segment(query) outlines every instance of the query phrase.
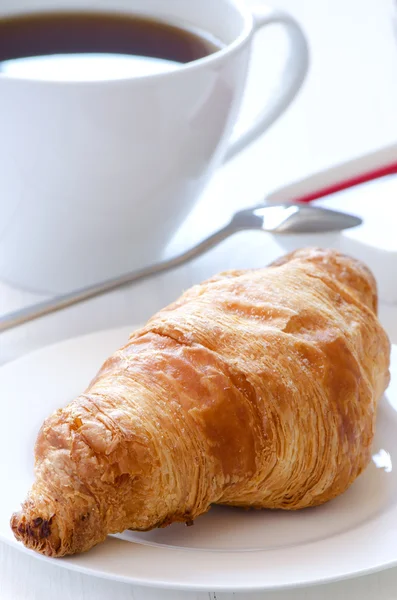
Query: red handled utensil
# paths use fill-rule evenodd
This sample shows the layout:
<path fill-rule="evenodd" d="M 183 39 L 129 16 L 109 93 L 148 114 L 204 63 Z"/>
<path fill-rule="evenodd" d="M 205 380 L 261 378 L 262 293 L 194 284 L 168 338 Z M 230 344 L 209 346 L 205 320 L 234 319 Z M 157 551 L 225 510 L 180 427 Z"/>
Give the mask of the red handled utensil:
<path fill-rule="evenodd" d="M 397 174 L 397 144 L 370 153 L 330 168 L 293 183 L 278 190 L 271 194 L 268 199 L 271 203 L 286 202 L 284 201 L 307 203 L 362 184 L 391 175 Z"/>

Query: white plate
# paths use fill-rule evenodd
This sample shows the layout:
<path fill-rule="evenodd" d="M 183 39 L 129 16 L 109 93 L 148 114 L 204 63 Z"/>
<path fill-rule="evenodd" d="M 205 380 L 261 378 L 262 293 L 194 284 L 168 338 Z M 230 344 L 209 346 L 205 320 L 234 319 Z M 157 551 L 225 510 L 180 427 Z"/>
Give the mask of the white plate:
<path fill-rule="evenodd" d="M 292 513 L 267 511 L 251 512 L 236 509 L 214 508 L 206 515 L 198 519 L 193 528 L 177 525 L 147 533 L 129 532 L 117 537 L 109 537 L 106 542 L 83 555 L 62 559 L 41 558 L 56 565 L 98 576 L 143 585 L 194 590 L 226 591 L 272 589 L 326 582 L 379 570 L 397 564 L 397 470 L 392 468 L 392 462 L 397 460 L 397 348 L 393 348 L 392 363 L 392 383 L 379 408 L 377 434 L 374 446 L 374 460 L 366 471 L 344 495 L 321 507 Z M 39 558 L 15 541 L 9 526 L 9 517 L 18 507 L 32 481 L 33 445 L 39 426 L 49 413 L 68 402 L 84 388 L 105 358 L 125 340 L 131 328 L 122 328 L 69 340 L 26 356 L 0 369 L 0 395 L 2 406 L 0 425 L 0 539 Z"/>

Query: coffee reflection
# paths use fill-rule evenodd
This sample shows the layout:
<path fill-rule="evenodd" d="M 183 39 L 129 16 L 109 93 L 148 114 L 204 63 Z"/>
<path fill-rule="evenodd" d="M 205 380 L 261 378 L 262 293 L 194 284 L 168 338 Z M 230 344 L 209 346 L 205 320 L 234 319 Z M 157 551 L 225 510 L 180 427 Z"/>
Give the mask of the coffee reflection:
<path fill-rule="evenodd" d="M 139 56 L 108 54 L 84 54 L 64 55 L 54 55 L 22 58 L 4 61 L 0 65 L 0 72 L 10 77 L 17 77 L 29 79 L 37 79 L 57 81 L 89 81 L 108 80 L 142 76 L 171 71 L 177 69 L 180 63 L 157 58 Z"/>

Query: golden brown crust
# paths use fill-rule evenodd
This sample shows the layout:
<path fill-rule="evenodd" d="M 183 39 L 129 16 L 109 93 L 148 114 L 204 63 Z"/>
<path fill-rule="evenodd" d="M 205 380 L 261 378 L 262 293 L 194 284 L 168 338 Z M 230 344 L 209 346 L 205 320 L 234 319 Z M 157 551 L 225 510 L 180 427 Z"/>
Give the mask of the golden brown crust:
<path fill-rule="evenodd" d="M 29 547 L 54 557 L 84 551 L 104 540 L 107 534 L 129 529 L 146 530 L 178 521 L 190 522 L 208 510 L 213 503 L 272 508 L 297 509 L 320 504 L 345 491 L 367 465 L 374 432 L 377 402 L 389 382 L 389 341 L 376 316 L 376 286 L 372 275 L 364 265 L 332 250 L 304 249 L 289 255 L 266 269 L 223 273 L 188 291 L 176 302 L 153 317 L 144 328 L 134 333 L 127 344 L 108 359 L 85 393 L 46 420 L 36 442 L 36 481 L 20 513 L 14 514 L 10 522 L 17 538 Z"/>

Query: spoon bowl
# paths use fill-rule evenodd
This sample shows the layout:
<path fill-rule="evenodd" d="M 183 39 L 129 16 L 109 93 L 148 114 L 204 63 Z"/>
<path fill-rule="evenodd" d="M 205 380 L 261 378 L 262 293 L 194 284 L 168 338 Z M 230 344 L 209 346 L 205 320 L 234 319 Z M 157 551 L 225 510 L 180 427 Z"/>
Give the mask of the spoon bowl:
<path fill-rule="evenodd" d="M 311 205 L 303 204 L 292 204 L 287 203 L 276 205 L 258 205 L 235 213 L 231 221 L 231 226 L 239 230 L 258 229 L 275 234 L 301 234 L 337 232 L 361 225 L 363 220 L 356 216 Z"/>

